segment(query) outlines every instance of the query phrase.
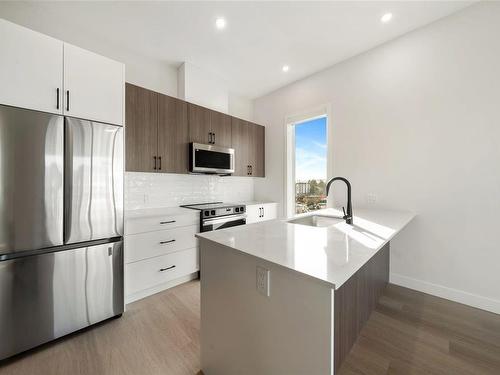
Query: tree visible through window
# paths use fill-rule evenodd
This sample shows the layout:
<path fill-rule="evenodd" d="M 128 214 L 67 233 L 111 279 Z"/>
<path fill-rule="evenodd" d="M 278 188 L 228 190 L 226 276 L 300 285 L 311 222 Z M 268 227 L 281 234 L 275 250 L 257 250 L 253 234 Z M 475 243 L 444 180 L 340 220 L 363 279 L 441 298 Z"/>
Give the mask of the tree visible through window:
<path fill-rule="evenodd" d="M 294 124 L 295 142 L 295 214 L 313 211 L 326 207 L 326 201 L 325 186 L 327 174 L 326 162 L 327 158 L 327 117 L 321 117 Z"/>

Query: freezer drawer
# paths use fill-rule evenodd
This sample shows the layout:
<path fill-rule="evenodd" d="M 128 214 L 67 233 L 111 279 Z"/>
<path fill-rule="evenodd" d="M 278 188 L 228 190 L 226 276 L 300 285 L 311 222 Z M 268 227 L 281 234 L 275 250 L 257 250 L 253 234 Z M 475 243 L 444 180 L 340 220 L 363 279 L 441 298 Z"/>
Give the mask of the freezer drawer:
<path fill-rule="evenodd" d="M 65 243 L 72 243 L 116 237 L 123 235 L 123 127 L 66 117 L 65 122 L 65 155 Z"/>
<path fill-rule="evenodd" d="M 0 262 L 0 360 L 108 318 L 121 314 L 124 310 L 123 279 L 123 246 L 121 241 L 112 243 L 21 258 Z"/>
<path fill-rule="evenodd" d="M 63 116 L 5 106 L 0 106 L 0 255 L 54 246 L 62 245 L 63 241 L 63 157 L 64 139 Z"/>

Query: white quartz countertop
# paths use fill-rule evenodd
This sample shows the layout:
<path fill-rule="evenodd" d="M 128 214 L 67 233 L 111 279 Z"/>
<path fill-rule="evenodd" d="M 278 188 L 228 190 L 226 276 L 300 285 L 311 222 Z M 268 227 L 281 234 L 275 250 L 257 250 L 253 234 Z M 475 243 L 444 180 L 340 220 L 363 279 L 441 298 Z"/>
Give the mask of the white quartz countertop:
<path fill-rule="evenodd" d="M 395 211 L 372 209 L 359 209 L 354 211 L 353 225 L 346 224 L 344 220 L 339 220 L 331 226 L 317 227 L 291 223 L 286 220 L 274 220 L 209 232 L 197 234 L 199 238 L 227 246 L 236 250 L 265 260 L 320 280 L 332 285 L 336 289 L 341 286 L 414 218 L 414 214 L 407 211 Z M 325 209 L 298 216 L 302 218 L 313 215 L 330 216 L 342 216 L 342 212 L 336 209 Z"/>
<path fill-rule="evenodd" d="M 169 216 L 188 215 L 199 216 L 199 211 L 187 208 L 179 207 L 160 207 L 156 208 L 151 208 L 128 210 L 125 211 L 125 219 L 131 219 L 147 217 L 164 216 Z"/>

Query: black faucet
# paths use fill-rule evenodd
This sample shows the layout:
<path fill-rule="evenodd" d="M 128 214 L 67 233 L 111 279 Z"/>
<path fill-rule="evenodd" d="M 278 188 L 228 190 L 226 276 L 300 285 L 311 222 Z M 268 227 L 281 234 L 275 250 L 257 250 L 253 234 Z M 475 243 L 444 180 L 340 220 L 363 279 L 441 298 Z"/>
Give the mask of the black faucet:
<path fill-rule="evenodd" d="M 345 178 L 343 177 L 334 177 L 327 182 L 326 189 L 326 196 L 328 197 L 329 192 L 331 184 L 335 181 L 339 180 L 344 182 L 346 184 L 347 188 L 347 214 L 346 212 L 344 208 L 345 207 L 342 207 L 344 214 L 343 219 L 347 221 L 345 222 L 352 225 L 353 221 L 352 205 L 351 194 L 351 185 L 349 181 Z"/>

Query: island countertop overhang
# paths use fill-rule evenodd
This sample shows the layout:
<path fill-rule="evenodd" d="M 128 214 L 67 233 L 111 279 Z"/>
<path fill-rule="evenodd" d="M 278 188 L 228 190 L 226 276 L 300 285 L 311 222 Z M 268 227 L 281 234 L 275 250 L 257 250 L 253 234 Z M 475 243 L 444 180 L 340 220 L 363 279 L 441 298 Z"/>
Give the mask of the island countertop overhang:
<path fill-rule="evenodd" d="M 411 212 L 373 209 L 357 209 L 354 213 L 354 225 L 349 225 L 342 221 L 326 227 L 316 227 L 292 223 L 288 220 L 275 220 L 196 234 L 201 241 L 206 240 L 231 248 L 239 252 L 250 255 L 330 284 L 334 289 L 338 289 L 413 219 L 415 215 Z M 342 212 L 336 209 L 329 208 L 299 216 L 305 218 L 315 215 L 325 217 L 337 217 L 342 216 Z"/>

